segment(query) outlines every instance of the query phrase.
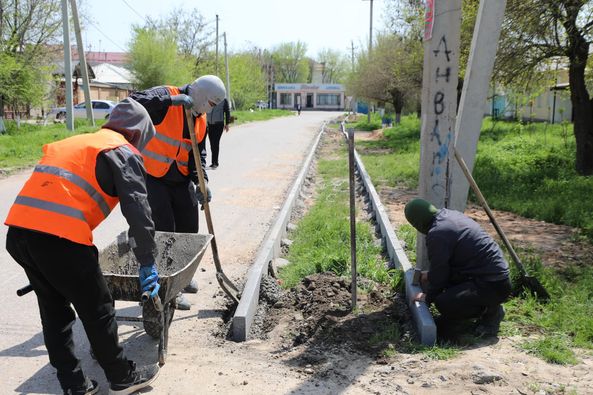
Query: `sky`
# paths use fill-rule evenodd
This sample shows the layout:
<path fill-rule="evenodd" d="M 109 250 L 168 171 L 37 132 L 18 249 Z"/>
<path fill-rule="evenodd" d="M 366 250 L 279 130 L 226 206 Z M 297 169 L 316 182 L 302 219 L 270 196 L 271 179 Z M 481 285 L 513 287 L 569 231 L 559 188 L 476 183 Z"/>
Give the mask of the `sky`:
<path fill-rule="evenodd" d="M 147 16 L 155 18 L 168 14 L 174 8 L 192 9 L 197 8 L 214 29 L 216 14 L 219 14 L 219 34 L 221 38 L 219 49 L 223 49 L 222 33 L 227 32 L 228 51 L 238 51 L 256 46 L 265 49 L 271 49 L 280 43 L 301 41 L 306 43 L 308 48 L 307 55 L 314 58 L 323 48 L 329 48 L 350 54 L 352 40 L 356 51 L 368 45 L 370 17 L 370 1 L 360 0 L 216 0 L 212 1 L 194 0 L 84 0 L 81 6 L 81 13 L 85 14 L 89 20 L 83 33 L 84 49 L 95 51 L 113 51 L 118 52 L 127 50 L 131 37 L 131 28 L 133 24 L 143 24 Z M 374 0 L 373 5 L 373 37 L 383 27 L 383 0 Z"/>

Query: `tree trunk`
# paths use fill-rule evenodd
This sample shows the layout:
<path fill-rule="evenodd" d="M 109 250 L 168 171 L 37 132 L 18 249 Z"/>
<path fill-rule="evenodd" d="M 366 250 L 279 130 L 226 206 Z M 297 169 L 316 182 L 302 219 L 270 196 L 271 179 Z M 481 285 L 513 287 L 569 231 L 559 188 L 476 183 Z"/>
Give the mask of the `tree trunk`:
<path fill-rule="evenodd" d="M 576 143 L 576 171 L 581 175 L 587 176 L 593 174 L 593 105 L 586 87 L 585 76 L 585 70 L 588 57 L 589 45 L 582 35 L 581 36 L 576 28 L 570 29 L 566 30 L 574 33 L 569 36 L 570 47 L 569 48 L 569 57 L 570 61 L 569 70 L 569 81 L 571 93 L 571 102 L 573 107 L 574 117 L 574 132 Z"/>

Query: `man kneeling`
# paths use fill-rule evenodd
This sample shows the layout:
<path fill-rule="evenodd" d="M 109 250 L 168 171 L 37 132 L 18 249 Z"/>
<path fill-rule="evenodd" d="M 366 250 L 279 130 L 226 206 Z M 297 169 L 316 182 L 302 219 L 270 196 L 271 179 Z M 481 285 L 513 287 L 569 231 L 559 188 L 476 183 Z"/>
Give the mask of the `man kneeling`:
<path fill-rule="evenodd" d="M 497 336 L 504 314 L 504 310 L 501 304 L 507 299 L 511 292 L 511 283 L 509 277 L 509 267 L 498 244 L 474 221 L 460 212 L 447 209 L 438 209 L 424 199 L 414 199 L 405 206 L 405 215 L 410 224 L 421 233 L 426 235 L 426 244 L 430 267 L 428 272 L 423 276 L 426 281 L 426 292 L 418 293 L 413 299 L 429 304 L 433 303 L 441 315 L 437 320 L 437 328 L 440 335 L 446 334 L 458 321 L 477 318 L 476 336 Z"/>

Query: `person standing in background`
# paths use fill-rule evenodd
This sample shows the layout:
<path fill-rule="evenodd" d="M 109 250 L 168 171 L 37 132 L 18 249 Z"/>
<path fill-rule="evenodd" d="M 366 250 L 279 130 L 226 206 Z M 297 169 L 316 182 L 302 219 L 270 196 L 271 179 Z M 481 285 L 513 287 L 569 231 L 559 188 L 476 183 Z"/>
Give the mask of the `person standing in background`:
<path fill-rule="evenodd" d="M 228 132 L 231 121 L 231 118 L 228 100 L 226 98 L 213 108 L 207 115 L 207 136 L 210 140 L 210 145 L 212 156 L 210 167 L 210 169 L 216 169 L 219 165 L 219 159 L 220 141 L 223 131 Z"/>

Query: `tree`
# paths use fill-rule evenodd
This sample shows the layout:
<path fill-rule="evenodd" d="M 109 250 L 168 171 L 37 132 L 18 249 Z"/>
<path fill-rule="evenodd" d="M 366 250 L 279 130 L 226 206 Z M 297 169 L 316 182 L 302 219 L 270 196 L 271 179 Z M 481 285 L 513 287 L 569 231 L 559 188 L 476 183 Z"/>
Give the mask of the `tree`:
<path fill-rule="evenodd" d="M 308 61 L 305 56 L 307 49 L 306 44 L 299 41 L 295 42 L 283 43 L 274 48 L 271 55 L 274 63 L 275 73 L 275 81 L 281 83 L 286 83 L 309 82 L 310 80 Z"/>
<path fill-rule="evenodd" d="M 0 118 L 2 117 L 5 101 L 15 110 L 19 110 L 21 106 L 37 105 L 43 101 L 45 90 L 51 78 L 51 71 L 47 65 L 48 56 L 53 48 L 50 44 L 56 43 L 61 31 L 61 9 L 59 0 L 0 0 Z"/>
<path fill-rule="evenodd" d="M 192 64 L 187 61 L 186 58 L 179 54 L 175 35 L 170 31 L 153 28 L 143 28 L 135 26 L 133 31 L 133 35 L 130 47 L 130 68 L 134 76 L 134 84 L 137 89 L 145 89 L 154 86 L 167 84 L 174 85 L 182 85 L 191 82 L 195 79 L 192 74 Z"/>
<path fill-rule="evenodd" d="M 360 57 L 358 70 L 353 73 L 348 83 L 348 87 L 355 95 L 369 99 L 393 104 L 396 115 L 396 123 L 400 122 L 401 114 L 405 105 L 419 102 L 422 79 L 422 65 L 423 55 L 421 43 L 417 40 L 405 38 L 391 34 L 382 34 L 377 37 L 377 42 L 370 55 L 366 53 Z"/>
<path fill-rule="evenodd" d="M 338 51 L 330 49 L 324 49 L 319 52 L 316 61 L 324 65 L 322 75 L 322 83 L 339 83 L 343 82 L 346 76 L 348 68 L 348 63 L 344 55 Z"/>
<path fill-rule="evenodd" d="M 589 52 L 593 37 L 593 3 L 586 0 L 509 0 L 507 4 L 506 16 L 502 31 L 496 67 L 497 76 L 508 85 L 527 85 L 541 76 L 541 71 L 549 67 L 550 62 L 564 61 L 568 66 L 570 94 L 574 118 L 574 132 L 576 143 L 576 171 L 582 175 L 593 175 L 593 102 L 587 86 L 587 73 L 586 68 L 589 57 Z"/>
<path fill-rule="evenodd" d="M 257 57 L 253 52 L 243 52 L 242 53 L 234 54 L 229 57 L 230 82 L 232 87 L 232 98 L 237 109 L 246 109 L 254 105 L 256 101 L 266 97 L 266 77 Z"/>

